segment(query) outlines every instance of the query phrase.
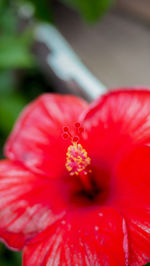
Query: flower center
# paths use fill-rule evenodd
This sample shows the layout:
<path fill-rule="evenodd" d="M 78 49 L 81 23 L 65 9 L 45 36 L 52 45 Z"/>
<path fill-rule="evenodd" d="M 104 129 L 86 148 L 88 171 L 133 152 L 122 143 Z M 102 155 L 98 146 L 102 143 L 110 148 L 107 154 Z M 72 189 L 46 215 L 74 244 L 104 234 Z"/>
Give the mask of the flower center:
<path fill-rule="evenodd" d="M 84 189 L 89 192 L 90 191 L 92 190 L 92 185 L 91 183 L 89 174 L 92 172 L 90 168 L 91 160 L 87 152 L 79 142 L 78 144 L 79 138 L 80 140 L 80 135 L 84 130 L 84 129 L 80 127 L 80 123 L 76 123 L 75 125 L 77 133 L 77 134 L 78 135 L 73 137 L 69 130 L 68 126 L 64 128 L 64 138 L 66 138 L 70 137 L 72 144 L 68 147 L 66 155 L 66 165 L 65 163 L 66 168 L 71 176 L 75 176 L 79 178 L 82 184 Z"/>

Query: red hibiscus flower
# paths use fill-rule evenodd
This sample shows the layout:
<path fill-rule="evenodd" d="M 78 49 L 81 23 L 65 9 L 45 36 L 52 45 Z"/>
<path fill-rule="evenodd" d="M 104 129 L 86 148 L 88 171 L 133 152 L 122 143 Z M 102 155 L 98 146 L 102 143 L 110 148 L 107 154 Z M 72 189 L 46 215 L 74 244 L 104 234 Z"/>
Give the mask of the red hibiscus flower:
<path fill-rule="evenodd" d="M 124 90 L 108 93 L 89 106 L 86 102 L 79 98 L 72 96 L 66 96 L 47 94 L 40 97 L 27 107 L 17 122 L 5 146 L 5 154 L 8 159 L 2 160 L 0 164 L 0 238 L 11 248 L 17 250 L 23 249 L 23 266 L 30 266 L 83 265 L 137 266 L 142 265 L 150 261 L 150 92 L 146 90 Z"/>

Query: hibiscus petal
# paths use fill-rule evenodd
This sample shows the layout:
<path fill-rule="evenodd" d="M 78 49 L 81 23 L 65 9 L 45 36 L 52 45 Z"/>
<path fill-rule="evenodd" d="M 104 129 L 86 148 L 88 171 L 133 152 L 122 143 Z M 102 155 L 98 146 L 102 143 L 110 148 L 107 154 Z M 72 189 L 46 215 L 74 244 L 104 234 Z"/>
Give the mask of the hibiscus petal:
<path fill-rule="evenodd" d="M 51 265 L 73 265 L 80 266 L 101 265 L 118 266 L 116 265 L 124 266 L 128 266 L 128 240 L 125 222 L 117 212 L 110 208 L 102 208 L 98 210 L 89 208 L 85 210 L 80 210 L 74 213 L 70 213 L 66 218 L 55 224 L 34 238 L 24 250 L 23 261 L 23 266 L 31 266 L 35 265 L 39 266 L 44 265 L 50 266 Z"/>
<path fill-rule="evenodd" d="M 141 145 L 133 148 L 130 152 L 126 154 L 126 156 L 119 161 L 118 164 L 114 170 L 114 174 L 115 178 L 114 177 L 116 197 L 126 198 L 131 200 L 136 198 L 139 199 L 139 198 L 145 201 L 146 202 L 144 203 L 149 202 L 150 188 L 150 146 L 145 145 Z"/>
<path fill-rule="evenodd" d="M 134 266 L 142 266 L 149 262 L 150 262 L 150 207 L 148 206 L 135 205 L 131 207 L 129 207 L 126 211 L 126 215 L 128 223 L 129 241 L 130 245 L 129 246 L 130 253 L 129 260 L 129 265 Z"/>
<path fill-rule="evenodd" d="M 146 90 L 140 91 L 134 90 L 132 91 L 119 91 L 113 92 L 103 97 L 93 104 L 89 111 L 85 114 L 84 119 L 85 135 L 83 141 L 88 153 L 92 157 L 92 162 L 96 169 L 100 169 L 101 168 L 107 171 L 107 175 L 101 177 L 110 189 L 111 204 L 118 209 L 127 222 L 127 227 L 129 234 L 129 265 L 134 266 L 140 266 L 150 261 L 150 187 L 150 91 Z"/>
<path fill-rule="evenodd" d="M 145 264 L 150 261 L 150 146 L 139 146 L 134 149 L 128 156 L 121 161 L 117 168 L 115 172 L 116 182 L 115 186 L 116 188 L 116 198 L 114 203 L 119 209 L 122 214 L 125 218 L 127 222 L 128 229 L 129 235 L 129 251 L 130 257 L 129 261 L 131 266 L 140 266 Z"/>
<path fill-rule="evenodd" d="M 16 249 L 21 249 L 24 244 L 35 235 L 43 230 L 48 226 L 63 217 L 65 208 L 66 207 L 61 196 L 60 198 L 56 186 L 52 185 L 49 179 L 45 179 L 37 176 L 35 176 L 23 167 L 18 164 L 7 160 L 0 161 L 0 238 L 10 247 Z M 52 210 L 55 205 L 55 211 Z"/>
<path fill-rule="evenodd" d="M 131 148 L 131 146 L 135 145 L 146 144 L 150 145 L 150 91 L 146 90 L 123 90 L 110 93 L 102 97 L 93 103 L 89 109 L 85 114 L 83 120 L 85 131 L 84 137 L 83 144 L 86 148 L 90 156 L 95 164 L 100 165 L 106 165 L 106 167 L 114 165 L 114 161 L 122 156 L 126 150 Z"/>
<path fill-rule="evenodd" d="M 81 99 L 74 96 L 65 96 L 49 94 L 45 94 L 37 99 L 26 108 L 20 117 L 16 124 L 12 133 L 9 138 L 5 148 L 5 154 L 9 159 L 22 162 L 22 163 L 33 171 L 52 177 L 59 177 L 64 169 L 65 161 L 65 155 L 67 143 L 63 138 L 63 128 L 65 125 L 69 126 L 78 121 L 80 115 L 85 108 L 87 108 L 87 103 Z"/>

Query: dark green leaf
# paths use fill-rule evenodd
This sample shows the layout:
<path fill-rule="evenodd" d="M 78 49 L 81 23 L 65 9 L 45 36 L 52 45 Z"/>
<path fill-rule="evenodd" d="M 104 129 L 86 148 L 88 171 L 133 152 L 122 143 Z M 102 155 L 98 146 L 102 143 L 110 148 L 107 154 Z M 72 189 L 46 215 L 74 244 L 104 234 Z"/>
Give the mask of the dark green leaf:
<path fill-rule="evenodd" d="M 0 12 L 0 28 L 3 32 L 11 34 L 15 31 L 16 27 L 17 21 L 16 17 L 12 9 L 11 8 L 7 8 L 5 11 L 5 9 L 1 9 Z"/>
<path fill-rule="evenodd" d="M 16 119 L 23 108 L 25 104 L 25 103 L 24 99 L 20 96 L 16 95 L 13 94 L 12 96 L 2 97 L 0 99 L 0 123 L 1 129 L 3 132 L 3 133 L 8 135 L 8 134 L 12 128 Z"/>
<path fill-rule="evenodd" d="M 52 16 L 53 18 L 52 14 L 50 2 L 50 0 L 28 0 L 28 2 L 32 3 L 35 9 L 35 16 L 39 19 L 44 21 L 48 21 L 48 22 L 52 21 Z"/>
<path fill-rule="evenodd" d="M 89 21 L 95 21 L 101 17 L 111 6 L 113 4 L 114 0 L 60 0 L 63 2 L 77 9 L 83 17 Z"/>
<path fill-rule="evenodd" d="M 7 249 L 4 245 L 0 243 L 0 266 L 21 266 L 21 253 L 19 252 L 13 252 Z"/>
<path fill-rule="evenodd" d="M 33 63 L 33 58 L 29 51 L 29 47 L 28 47 L 26 39 L 22 37 L 12 36 L 6 35 L 5 37 L 4 35 L 0 37 L 0 68 L 9 68 L 24 67 L 28 67 L 32 65 Z"/>
<path fill-rule="evenodd" d="M 13 91 L 15 87 L 15 80 L 14 76 L 13 71 L 9 70 L 1 70 L 0 73 L 0 97 L 5 96 L 6 96 L 10 95 Z"/>

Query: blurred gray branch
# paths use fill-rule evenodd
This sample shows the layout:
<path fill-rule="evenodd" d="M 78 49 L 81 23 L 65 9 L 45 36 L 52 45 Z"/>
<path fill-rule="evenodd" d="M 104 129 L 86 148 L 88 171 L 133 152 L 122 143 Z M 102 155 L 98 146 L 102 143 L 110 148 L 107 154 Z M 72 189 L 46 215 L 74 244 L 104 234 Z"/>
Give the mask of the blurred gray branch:
<path fill-rule="evenodd" d="M 60 33 L 54 26 L 50 24 L 41 23 L 36 27 L 35 34 L 35 38 L 38 42 L 37 48 L 36 50 L 41 62 L 41 65 L 45 68 L 46 72 L 55 76 L 55 82 L 57 83 L 58 89 L 67 91 L 82 96 L 88 100 L 92 100 L 106 92 L 106 88 L 86 67 L 81 61 L 75 53 L 67 42 Z"/>

